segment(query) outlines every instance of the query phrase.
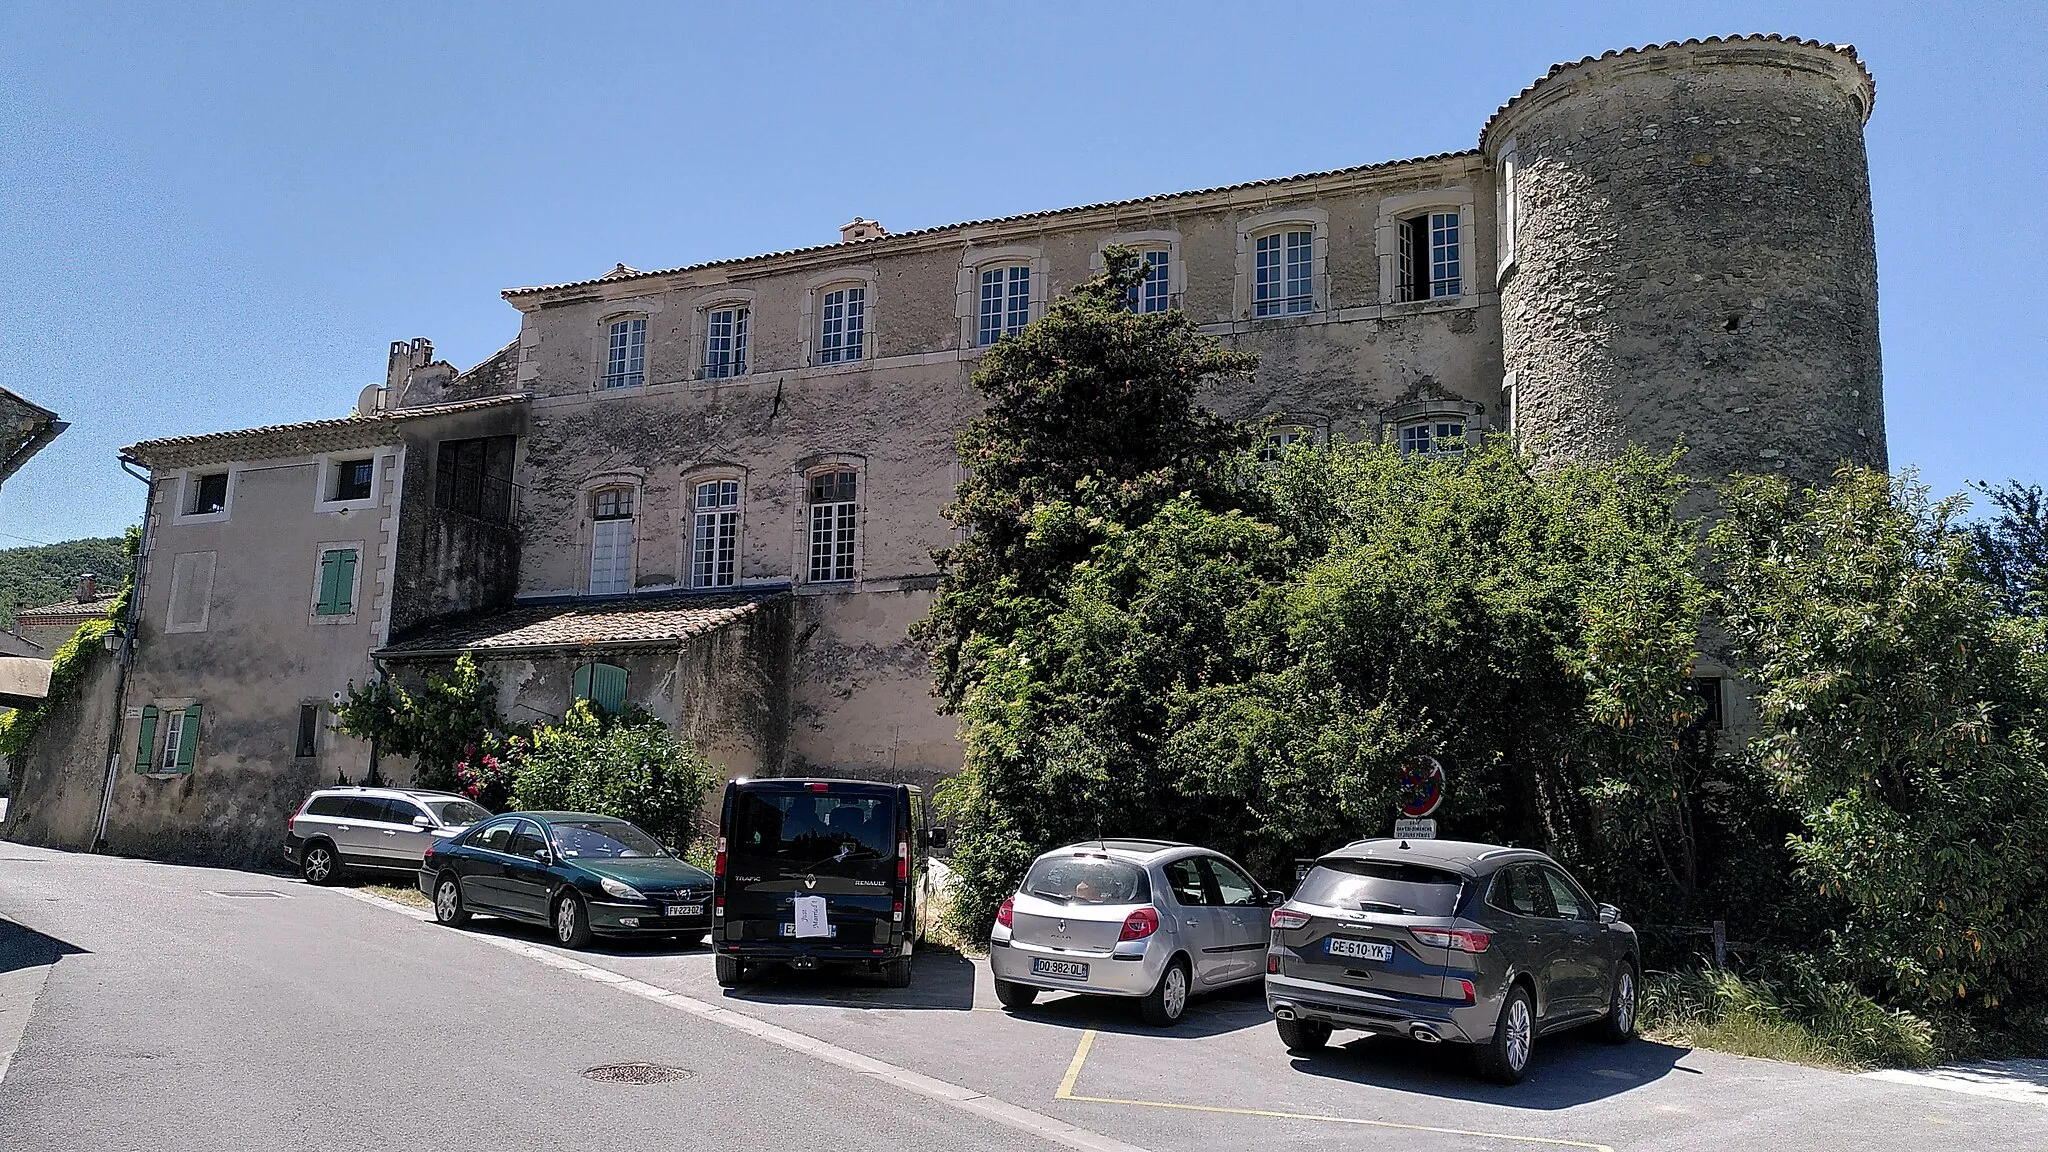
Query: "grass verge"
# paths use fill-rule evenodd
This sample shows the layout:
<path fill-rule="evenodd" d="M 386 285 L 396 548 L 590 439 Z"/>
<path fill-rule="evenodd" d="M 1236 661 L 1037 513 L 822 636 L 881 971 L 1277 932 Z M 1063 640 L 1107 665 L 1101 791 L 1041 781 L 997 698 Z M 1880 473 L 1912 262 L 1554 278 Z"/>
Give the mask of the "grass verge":
<path fill-rule="evenodd" d="M 432 907 L 430 900 L 415 887 L 366 883 L 358 886 L 359 891 L 422 910 L 430 911 Z"/>
<path fill-rule="evenodd" d="M 1648 974 L 1643 987 L 1640 1022 L 1644 1034 L 1666 1042 L 1744 1055 L 1847 1070 L 1926 1067 L 1940 1058 L 1931 1025 L 1911 1013 L 1885 1007 L 1849 985 L 1800 971 L 1777 979 L 1707 969 Z"/>

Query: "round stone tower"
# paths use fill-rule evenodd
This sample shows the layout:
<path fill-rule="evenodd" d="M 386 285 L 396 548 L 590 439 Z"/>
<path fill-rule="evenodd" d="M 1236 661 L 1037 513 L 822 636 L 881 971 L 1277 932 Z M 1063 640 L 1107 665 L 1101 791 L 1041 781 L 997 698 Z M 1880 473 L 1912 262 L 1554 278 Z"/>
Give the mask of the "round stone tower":
<path fill-rule="evenodd" d="M 1780 472 L 1802 483 L 1824 480 L 1840 460 L 1886 467 L 1873 230 L 1863 129 L 1874 99 L 1874 83 L 1851 48 L 1759 36 L 1665 44 L 1559 65 L 1497 112 L 1481 134 L 1481 147 L 1498 181 L 1505 403 L 1517 434 L 1543 463 L 1611 458 L 1632 442 L 1663 450 L 1683 438 L 1689 476 L 1715 482 L 1733 471 Z"/>

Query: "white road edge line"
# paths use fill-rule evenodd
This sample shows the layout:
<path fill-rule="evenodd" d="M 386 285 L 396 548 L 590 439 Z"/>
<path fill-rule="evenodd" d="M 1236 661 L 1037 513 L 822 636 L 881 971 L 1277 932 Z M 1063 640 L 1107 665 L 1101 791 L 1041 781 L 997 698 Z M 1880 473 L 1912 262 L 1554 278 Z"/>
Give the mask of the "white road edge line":
<path fill-rule="evenodd" d="M 803 1055 L 868 1076 L 1004 1126 L 1086 1152 L 1148 1152 L 1142 1148 L 956 1084 L 933 1078 L 696 998 L 653 985 L 519 940 L 466 932 L 464 938 L 485 943 L 563 971 L 619 989 Z M 429 913 L 371 894 L 338 887 L 331 891 L 424 921 L 434 919 Z"/>

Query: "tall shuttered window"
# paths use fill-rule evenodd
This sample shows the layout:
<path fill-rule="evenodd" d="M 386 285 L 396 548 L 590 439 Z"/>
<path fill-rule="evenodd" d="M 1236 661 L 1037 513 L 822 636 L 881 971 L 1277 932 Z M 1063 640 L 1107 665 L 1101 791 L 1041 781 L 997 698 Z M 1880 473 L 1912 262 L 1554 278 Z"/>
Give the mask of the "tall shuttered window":
<path fill-rule="evenodd" d="M 154 704 L 146 705 L 142 710 L 134 768 L 137 773 L 152 774 L 190 773 L 194 766 L 202 712 L 201 706 L 196 703 L 183 708 L 161 709 Z"/>
<path fill-rule="evenodd" d="M 819 295 L 819 338 L 816 363 L 823 364 L 857 361 L 863 359 L 865 340 L 865 288 L 857 286 L 831 289 Z"/>
<path fill-rule="evenodd" d="M 323 550 L 320 557 L 317 595 L 314 610 L 315 616 L 339 616 L 353 614 L 357 564 L 359 553 L 355 548 Z"/>
<path fill-rule="evenodd" d="M 510 522 L 511 516 L 516 438 L 509 436 L 441 441 L 437 451 L 437 471 L 434 495 L 436 507 L 500 523 Z"/>
<path fill-rule="evenodd" d="M 740 524 L 739 481 L 732 479 L 702 481 L 695 486 L 690 580 L 690 586 L 700 588 L 725 587 L 736 584 L 736 554 Z"/>
<path fill-rule="evenodd" d="M 612 488 L 599 491 L 592 498 L 593 524 L 589 592 L 594 595 L 614 595 L 631 592 L 633 584 L 635 492 L 629 488 Z"/>
<path fill-rule="evenodd" d="M 1398 263 L 1399 297 L 1403 302 L 1453 298 L 1462 295 L 1462 247 L 1460 214 L 1456 211 L 1435 211 L 1408 218 L 1400 223 Z"/>
<path fill-rule="evenodd" d="M 627 672 L 621 667 L 599 662 L 593 662 L 579 667 L 574 674 L 573 698 L 577 700 L 589 700 L 598 711 L 611 715 L 622 714 L 626 702 Z"/>
<path fill-rule="evenodd" d="M 809 582 L 852 581 L 855 575 L 855 547 L 859 511 L 856 473 L 848 468 L 815 473 L 811 476 L 809 489 L 810 539 Z"/>

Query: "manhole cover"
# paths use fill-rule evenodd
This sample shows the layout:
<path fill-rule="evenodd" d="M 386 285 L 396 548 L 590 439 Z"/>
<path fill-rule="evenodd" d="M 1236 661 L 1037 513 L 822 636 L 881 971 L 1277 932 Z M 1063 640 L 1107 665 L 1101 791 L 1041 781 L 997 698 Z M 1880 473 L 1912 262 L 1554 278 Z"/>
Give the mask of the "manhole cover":
<path fill-rule="evenodd" d="M 278 899 L 289 898 L 285 893 L 268 890 L 208 890 L 209 894 L 225 898 Z"/>
<path fill-rule="evenodd" d="M 650 1084 L 674 1082 L 690 1078 L 694 1074 L 688 1069 L 642 1062 L 598 1065 L 588 1069 L 583 1074 L 588 1078 L 602 1082 L 636 1084 Z"/>

